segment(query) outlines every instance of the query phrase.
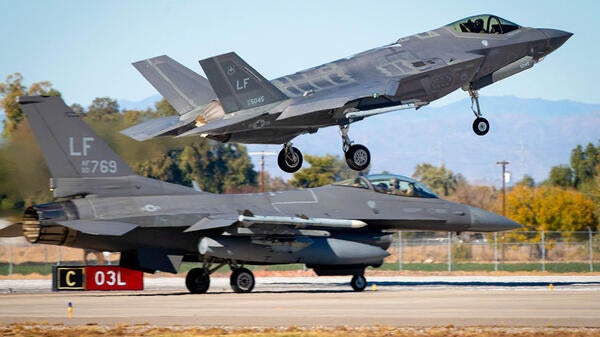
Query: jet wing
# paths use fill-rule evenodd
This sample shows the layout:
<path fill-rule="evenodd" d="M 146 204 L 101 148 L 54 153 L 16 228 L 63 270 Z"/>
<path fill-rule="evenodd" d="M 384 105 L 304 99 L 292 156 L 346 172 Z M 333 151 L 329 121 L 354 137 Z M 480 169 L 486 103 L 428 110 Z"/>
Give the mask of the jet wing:
<path fill-rule="evenodd" d="M 238 221 L 238 214 L 227 214 L 208 216 L 203 218 L 195 223 L 183 232 L 191 232 L 195 231 L 206 230 L 216 228 L 221 228 L 230 226 Z"/>
<path fill-rule="evenodd" d="M 398 81 L 376 82 L 361 84 L 360 85 L 354 84 L 349 85 L 343 88 L 338 88 L 324 92 L 316 92 L 308 96 L 295 98 L 277 119 L 282 120 L 299 116 L 321 110 L 341 108 L 349 102 L 357 99 L 369 97 L 374 97 L 386 95 L 394 95 L 398 87 Z"/>
<path fill-rule="evenodd" d="M 228 132 L 228 128 L 238 128 L 247 129 L 243 126 L 247 121 L 262 115 L 267 115 L 269 110 L 258 109 L 253 110 L 255 111 L 246 112 L 243 114 L 239 114 L 226 118 L 210 122 L 205 125 L 198 127 L 183 133 L 177 137 L 181 137 L 188 136 L 198 134 L 219 134 Z"/>

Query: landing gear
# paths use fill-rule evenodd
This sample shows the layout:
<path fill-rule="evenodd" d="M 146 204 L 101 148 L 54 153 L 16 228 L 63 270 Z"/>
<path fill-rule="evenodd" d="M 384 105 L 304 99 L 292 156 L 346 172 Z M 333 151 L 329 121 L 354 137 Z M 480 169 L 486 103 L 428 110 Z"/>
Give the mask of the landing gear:
<path fill-rule="evenodd" d="M 477 135 L 482 136 L 488 133 L 489 129 L 489 123 L 485 118 L 481 117 L 478 118 L 477 117 L 473 123 L 473 130 Z"/>
<path fill-rule="evenodd" d="M 363 291 L 366 288 L 367 284 L 366 278 L 362 274 L 358 274 L 353 276 L 350 283 L 354 291 L 359 292 Z"/>
<path fill-rule="evenodd" d="M 209 274 L 210 274 L 208 270 L 204 268 L 193 268 L 187 273 L 185 282 L 187 289 L 193 294 L 199 294 L 206 293 L 210 286 L 210 278 Z"/>
<path fill-rule="evenodd" d="M 303 158 L 302 154 L 298 149 L 294 147 L 289 143 L 284 144 L 284 148 L 279 152 L 278 159 L 278 164 L 281 170 L 288 173 L 293 173 L 299 170 L 303 162 Z"/>
<path fill-rule="evenodd" d="M 480 112 L 480 108 L 478 98 L 478 90 L 468 89 L 469 94 L 471 98 L 471 104 L 472 102 L 471 108 L 476 118 L 473 124 L 473 130 L 477 135 L 482 136 L 488 133 L 489 129 L 489 123 L 486 119 L 482 117 L 482 113 Z"/>
<path fill-rule="evenodd" d="M 238 268 L 234 269 L 230 277 L 230 285 L 234 292 L 239 293 L 248 293 L 252 291 L 255 285 L 255 279 L 253 273 L 249 270 L 245 268 Z"/>
<path fill-rule="evenodd" d="M 233 291 L 237 293 L 248 293 L 252 291 L 255 285 L 255 279 L 253 273 L 249 270 L 238 265 L 233 261 L 229 261 L 218 264 L 216 267 L 211 267 L 212 263 L 210 258 L 203 262 L 203 268 L 194 268 L 189 271 L 185 281 L 187 289 L 193 294 L 202 294 L 207 292 L 210 286 L 210 274 L 222 267 L 227 263 L 229 263 L 232 273 L 230 277 L 230 285 Z"/>
<path fill-rule="evenodd" d="M 349 167 L 354 170 L 359 171 L 365 170 L 369 166 L 370 162 L 370 153 L 368 149 L 364 146 L 359 144 L 353 144 L 348 135 L 349 128 L 349 124 L 339 125 L 342 136 L 343 144 L 343 148 L 345 155 L 346 162 Z"/>

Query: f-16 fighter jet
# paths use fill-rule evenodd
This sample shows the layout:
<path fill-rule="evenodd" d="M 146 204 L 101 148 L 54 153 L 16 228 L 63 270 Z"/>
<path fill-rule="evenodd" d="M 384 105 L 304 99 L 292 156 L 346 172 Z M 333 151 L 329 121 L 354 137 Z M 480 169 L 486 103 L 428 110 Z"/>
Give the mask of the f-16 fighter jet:
<path fill-rule="evenodd" d="M 371 157 L 366 146 L 353 143 L 348 134 L 350 124 L 370 116 L 396 110 L 419 108 L 460 88 L 468 92 L 472 100 L 471 109 L 475 116 L 472 128 L 477 135 L 485 135 L 489 130 L 489 124 L 479 108 L 478 90 L 488 85 L 532 67 L 550 53 L 560 47 L 573 34 L 559 30 L 527 28 L 494 15 L 478 15 L 456 21 L 440 28 L 400 39 L 390 44 L 269 81 L 233 52 L 199 61 L 208 80 L 165 56 L 161 56 L 137 62 L 133 64 L 177 111 L 180 115 L 145 122 L 122 132 L 139 141 L 160 136 L 179 136 L 198 135 L 223 142 L 235 142 L 253 144 L 284 144 L 277 161 L 284 172 L 295 172 L 302 166 L 302 153 L 290 143 L 298 135 L 317 132 L 319 128 L 337 125 L 341 131 L 343 149 L 348 167 L 360 171 L 368 167 Z"/>
<path fill-rule="evenodd" d="M 0 236 L 24 236 L 32 243 L 60 245 L 103 251 L 121 252 L 120 266 L 147 272 L 162 271 L 176 273 L 182 261 L 199 262 L 201 267 L 189 270 L 185 284 L 191 293 L 205 293 L 210 287 L 210 273 L 225 265 L 231 266 L 231 287 L 236 292 L 251 292 L 255 283 L 254 275 L 243 265 L 260 265 L 302 263 L 320 275 L 352 275 L 351 287 L 360 292 L 367 284 L 363 273 L 367 266 L 381 266 L 391 243 L 393 230 L 434 230 L 460 232 L 467 231 L 484 232 L 509 230 L 521 226 L 504 217 L 473 207 L 442 200 L 418 182 L 404 176 L 392 175 L 371 175 L 316 188 L 256 194 L 216 195 L 186 187 L 139 176 L 58 97 L 29 96 L 20 98 L 19 103 L 39 144 L 52 176 L 50 185 L 56 202 L 27 207 L 21 222 L 0 230 Z"/>

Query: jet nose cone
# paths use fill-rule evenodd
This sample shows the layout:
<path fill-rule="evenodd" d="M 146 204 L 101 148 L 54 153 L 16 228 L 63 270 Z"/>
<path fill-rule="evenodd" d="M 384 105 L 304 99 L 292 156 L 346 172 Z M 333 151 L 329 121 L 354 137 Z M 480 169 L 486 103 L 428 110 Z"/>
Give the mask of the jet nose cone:
<path fill-rule="evenodd" d="M 519 228 L 521 227 L 521 225 L 505 217 L 475 207 L 467 206 L 469 210 L 471 218 L 471 224 L 469 228 L 470 231 L 487 232 L 492 232 L 509 230 Z"/>
<path fill-rule="evenodd" d="M 548 43 L 551 51 L 558 49 L 561 46 L 574 34 L 569 32 L 553 29 L 541 29 L 545 36 L 546 35 L 548 39 Z"/>

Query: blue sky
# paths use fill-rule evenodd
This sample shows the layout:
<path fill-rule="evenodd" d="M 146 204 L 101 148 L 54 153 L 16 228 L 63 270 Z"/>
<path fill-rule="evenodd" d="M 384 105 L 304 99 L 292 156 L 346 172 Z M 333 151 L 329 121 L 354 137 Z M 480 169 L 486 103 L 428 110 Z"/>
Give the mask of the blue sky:
<path fill-rule="evenodd" d="M 86 106 L 96 97 L 108 96 L 116 99 L 141 100 L 157 93 L 130 64 L 135 61 L 164 54 L 169 55 L 193 70 L 202 72 L 197 60 L 234 50 L 267 78 L 273 78 L 327 62 L 394 41 L 398 38 L 435 28 L 473 14 L 492 13 L 525 26 L 566 30 L 575 34 L 564 46 L 532 69 L 482 90 L 481 95 L 512 95 L 520 97 L 600 103 L 597 81 L 600 76 L 600 69 L 598 65 L 600 24 L 597 1 L 411 1 L 210 1 L 22 1 L 0 0 L 0 30 L 4 34 L 2 51 L 0 55 L 0 81 L 4 81 L 9 74 L 20 71 L 27 84 L 48 79 L 62 93 L 68 104 L 79 103 Z M 460 91 L 443 100 L 438 105 L 466 97 L 466 93 Z"/>

